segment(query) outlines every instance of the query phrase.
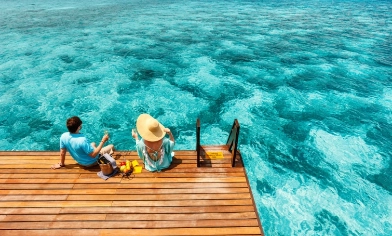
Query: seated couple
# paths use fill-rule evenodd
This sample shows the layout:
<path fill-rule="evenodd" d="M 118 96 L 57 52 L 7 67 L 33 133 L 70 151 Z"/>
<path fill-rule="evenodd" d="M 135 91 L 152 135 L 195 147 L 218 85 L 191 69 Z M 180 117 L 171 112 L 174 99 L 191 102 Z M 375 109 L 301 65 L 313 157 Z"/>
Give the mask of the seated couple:
<path fill-rule="evenodd" d="M 136 140 L 136 148 L 139 158 L 143 160 L 146 169 L 150 171 L 160 171 L 169 167 L 172 161 L 174 144 L 174 138 L 169 128 L 166 128 L 155 119 L 147 114 L 143 114 L 138 117 L 136 124 L 137 130 L 142 138 L 143 139 L 139 140 L 137 132 L 132 129 L 132 135 Z M 76 116 L 67 119 L 66 125 L 69 132 L 63 133 L 60 138 L 60 162 L 50 167 L 53 169 L 57 169 L 65 166 L 65 160 L 66 152 L 68 151 L 74 160 L 79 164 L 86 167 L 90 167 L 98 164 L 98 159 L 102 154 L 107 153 L 112 154 L 114 150 L 114 146 L 110 144 L 104 147 L 104 143 L 109 140 L 109 135 L 105 134 L 102 138 L 98 146 L 93 142 L 91 144 L 88 139 L 79 131 L 82 129 L 82 122 L 80 118 Z M 168 134 L 170 139 L 164 137 Z"/>

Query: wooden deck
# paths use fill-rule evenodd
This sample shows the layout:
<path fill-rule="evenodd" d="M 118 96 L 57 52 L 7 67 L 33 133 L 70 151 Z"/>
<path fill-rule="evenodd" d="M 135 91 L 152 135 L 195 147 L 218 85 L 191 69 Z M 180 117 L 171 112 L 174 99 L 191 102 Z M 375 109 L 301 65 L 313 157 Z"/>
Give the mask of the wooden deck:
<path fill-rule="evenodd" d="M 157 173 L 152 173 L 143 169 L 142 173 L 133 175 L 129 180 L 118 175 L 105 181 L 97 176 L 100 167 L 84 169 L 74 162 L 71 157 L 66 156 L 66 168 L 51 171 L 50 166 L 59 161 L 59 152 L 0 152 L 0 235 L 70 235 L 75 236 L 84 235 L 108 235 L 112 236 L 125 235 L 263 235 L 263 230 L 258 217 L 239 152 L 237 166 L 232 168 L 230 162 L 231 154 L 225 150 L 225 146 L 203 146 L 203 150 L 222 150 L 225 158 L 213 160 L 203 158 L 200 169 L 196 167 L 196 151 L 176 151 L 175 158 L 170 169 Z M 120 151 L 114 154 L 118 163 L 124 158 L 131 160 L 139 160 L 135 152 Z"/>

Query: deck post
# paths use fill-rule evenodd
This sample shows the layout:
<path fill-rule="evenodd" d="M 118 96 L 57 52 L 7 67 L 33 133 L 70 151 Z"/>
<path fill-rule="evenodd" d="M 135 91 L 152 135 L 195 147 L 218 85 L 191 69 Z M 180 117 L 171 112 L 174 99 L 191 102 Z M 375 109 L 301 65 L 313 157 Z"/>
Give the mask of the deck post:
<path fill-rule="evenodd" d="M 200 167 L 200 121 L 201 120 L 197 119 L 196 126 L 196 144 L 197 160 L 197 167 Z"/>
<path fill-rule="evenodd" d="M 240 126 L 237 119 L 235 119 L 229 136 L 227 141 L 226 145 L 229 145 L 229 151 L 232 152 L 232 157 L 231 164 L 232 162 L 232 167 L 235 167 L 235 162 L 237 150 L 239 133 L 240 130 Z"/>

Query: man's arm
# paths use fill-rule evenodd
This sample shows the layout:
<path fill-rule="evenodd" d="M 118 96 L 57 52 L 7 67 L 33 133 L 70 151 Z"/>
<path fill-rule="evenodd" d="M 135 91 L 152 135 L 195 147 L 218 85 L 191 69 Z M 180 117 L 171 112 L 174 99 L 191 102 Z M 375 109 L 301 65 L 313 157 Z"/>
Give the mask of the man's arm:
<path fill-rule="evenodd" d="M 107 134 L 105 134 L 102 139 L 97 148 L 96 146 L 95 148 L 95 144 L 93 142 L 94 151 L 89 154 L 90 157 L 95 158 L 100 152 L 105 142 L 109 139 L 109 135 Z"/>
<path fill-rule="evenodd" d="M 66 150 L 67 149 L 64 148 L 60 149 L 60 162 L 55 164 L 50 168 L 52 169 L 57 169 L 62 167 L 65 166 L 65 162 Z"/>

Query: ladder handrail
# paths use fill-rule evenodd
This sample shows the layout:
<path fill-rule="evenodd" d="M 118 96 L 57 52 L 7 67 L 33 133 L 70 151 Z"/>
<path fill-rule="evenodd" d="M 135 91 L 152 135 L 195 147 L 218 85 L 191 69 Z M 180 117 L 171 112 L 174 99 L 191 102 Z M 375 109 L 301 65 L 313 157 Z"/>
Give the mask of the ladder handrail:
<path fill-rule="evenodd" d="M 232 167 L 235 167 L 235 163 L 237 150 L 238 144 L 238 140 L 240 128 L 239 122 L 236 118 L 233 123 L 232 128 L 230 134 L 226 143 L 226 145 L 229 145 L 229 150 L 232 154 L 232 158 L 231 163 L 232 163 Z"/>
<path fill-rule="evenodd" d="M 235 167 L 236 153 L 237 155 L 238 139 L 239 135 L 240 127 L 239 123 L 237 119 L 235 119 L 232 126 L 226 145 L 230 145 L 228 150 L 232 153 L 232 158 L 231 163 L 232 167 Z M 197 167 L 200 167 L 200 156 L 201 152 L 200 137 L 200 119 L 198 118 L 196 122 L 196 142 L 197 162 Z"/>
<path fill-rule="evenodd" d="M 197 119 L 196 126 L 196 143 L 197 159 L 197 167 L 200 167 L 200 148 L 201 150 L 200 141 L 200 121 L 201 120 Z"/>

